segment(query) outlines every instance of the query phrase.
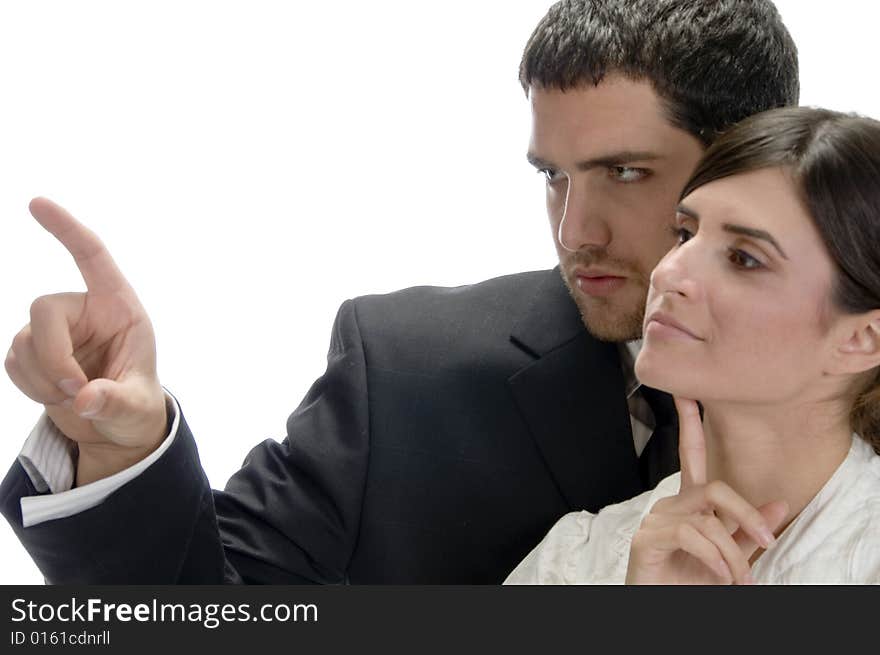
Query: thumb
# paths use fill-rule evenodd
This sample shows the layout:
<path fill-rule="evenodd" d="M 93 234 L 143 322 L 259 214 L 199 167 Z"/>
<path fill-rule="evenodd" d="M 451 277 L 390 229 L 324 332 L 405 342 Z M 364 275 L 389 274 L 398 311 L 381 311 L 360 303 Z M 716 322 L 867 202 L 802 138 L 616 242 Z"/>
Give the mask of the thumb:
<path fill-rule="evenodd" d="M 783 524 L 789 512 L 789 504 L 784 500 L 776 500 L 765 504 L 757 508 L 758 511 L 764 518 L 770 531 L 775 534 Z M 750 558 L 755 552 L 759 548 L 759 544 L 754 541 L 747 533 L 740 528 L 732 535 L 735 541 L 738 545 L 746 558 Z M 770 547 L 775 546 L 775 541 Z"/>
<path fill-rule="evenodd" d="M 110 442 L 120 446 L 129 447 L 155 446 L 164 435 L 167 419 L 164 393 L 158 381 L 139 375 L 132 375 L 119 382 L 104 378 L 92 380 L 81 389 L 72 406 L 73 411 L 84 419 L 92 422 L 94 430 Z"/>
<path fill-rule="evenodd" d="M 123 383 L 104 378 L 93 379 L 82 387 L 73 402 L 73 411 L 83 418 L 99 422 L 110 421 L 126 424 L 132 419 L 136 420 L 138 402 L 132 400 L 143 394 L 133 390 L 133 384 L 130 380 Z"/>
<path fill-rule="evenodd" d="M 786 500 L 776 500 L 761 506 L 757 509 L 764 517 L 770 529 L 775 533 L 782 525 L 789 512 L 789 506 Z"/>

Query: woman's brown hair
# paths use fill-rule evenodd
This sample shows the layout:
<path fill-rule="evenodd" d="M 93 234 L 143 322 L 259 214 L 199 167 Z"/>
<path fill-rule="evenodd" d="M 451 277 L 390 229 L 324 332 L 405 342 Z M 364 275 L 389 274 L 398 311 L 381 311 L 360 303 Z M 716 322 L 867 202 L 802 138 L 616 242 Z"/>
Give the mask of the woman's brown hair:
<path fill-rule="evenodd" d="M 727 131 L 707 150 L 682 192 L 682 198 L 709 182 L 733 175 L 771 167 L 782 167 L 790 172 L 836 269 L 831 300 L 836 308 L 846 313 L 863 313 L 880 308 L 880 122 L 864 117 L 822 109 L 801 107 L 771 110 L 748 118 Z M 850 414 L 851 427 L 880 454 L 880 367 L 869 372 L 860 382 Z"/>

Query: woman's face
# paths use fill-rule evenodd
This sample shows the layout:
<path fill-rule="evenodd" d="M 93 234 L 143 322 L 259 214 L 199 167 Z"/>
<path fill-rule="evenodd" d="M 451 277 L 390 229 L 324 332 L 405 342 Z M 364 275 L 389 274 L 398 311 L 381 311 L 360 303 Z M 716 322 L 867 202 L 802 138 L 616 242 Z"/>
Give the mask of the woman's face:
<path fill-rule="evenodd" d="M 822 378 L 822 368 L 830 349 L 832 263 L 788 173 L 778 167 L 736 175 L 705 184 L 682 200 L 674 225 L 679 237 L 678 244 L 661 260 L 652 273 L 645 315 L 643 346 L 636 363 L 636 375 L 644 383 L 691 399 L 765 403 L 777 403 L 800 397 Z"/>

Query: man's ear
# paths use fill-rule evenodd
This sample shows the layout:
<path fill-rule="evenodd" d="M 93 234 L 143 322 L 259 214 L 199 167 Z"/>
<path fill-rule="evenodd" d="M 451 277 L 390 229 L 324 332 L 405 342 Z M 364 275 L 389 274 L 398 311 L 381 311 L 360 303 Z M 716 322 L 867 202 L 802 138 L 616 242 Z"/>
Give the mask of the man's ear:
<path fill-rule="evenodd" d="M 880 366 L 880 310 L 875 310 L 866 313 L 849 316 L 842 321 L 834 355 L 836 373 L 855 374 Z"/>

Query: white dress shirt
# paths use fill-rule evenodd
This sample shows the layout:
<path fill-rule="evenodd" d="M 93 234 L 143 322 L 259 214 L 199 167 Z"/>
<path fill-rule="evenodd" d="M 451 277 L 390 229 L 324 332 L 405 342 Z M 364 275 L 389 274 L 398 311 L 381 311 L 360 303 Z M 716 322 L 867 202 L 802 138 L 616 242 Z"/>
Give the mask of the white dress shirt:
<path fill-rule="evenodd" d="M 829 480 L 778 538 L 775 546 L 761 555 L 752 567 L 752 575 L 758 584 L 880 584 L 880 458 L 869 444 L 854 434 L 852 444 L 847 456 Z M 644 517 L 658 500 L 678 493 L 680 486 L 680 472 L 661 480 L 656 488 L 624 502 L 609 506 L 594 514 L 585 511 L 567 514 L 556 523 L 545 537 L 508 577 L 504 584 L 624 584 L 632 539 Z"/>
<path fill-rule="evenodd" d="M 173 418 L 169 434 L 155 451 L 139 462 L 111 476 L 76 488 L 72 488 L 75 471 L 75 444 L 61 433 L 44 412 L 31 432 L 19 455 L 19 460 L 38 492 L 51 494 L 21 498 L 22 523 L 24 528 L 50 520 L 67 517 L 98 505 L 109 495 L 144 471 L 164 453 L 171 444 L 179 424 L 180 411 L 176 400 L 166 389 L 166 408 Z"/>
<path fill-rule="evenodd" d="M 166 390 L 167 411 L 174 418 L 171 430 L 161 445 L 145 459 L 110 477 L 73 489 L 75 466 L 75 444 L 61 433 L 44 412 L 27 439 L 19 455 L 19 460 L 38 492 L 45 495 L 23 497 L 20 502 L 24 528 L 46 521 L 66 517 L 86 510 L 99 504 L 109 495 L 145 470 L 163 454 L 171 444 L 179 423 L 180 410 L 176 399 Z M 640 339 L 620 346 L 621 361 L 629 399 L 639 386 L 633 371 L 633 364 L 641 345 Z M 635 451 L 640 454 L 651 434 L 651 428 L 630 413 Z"/>

